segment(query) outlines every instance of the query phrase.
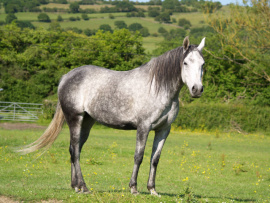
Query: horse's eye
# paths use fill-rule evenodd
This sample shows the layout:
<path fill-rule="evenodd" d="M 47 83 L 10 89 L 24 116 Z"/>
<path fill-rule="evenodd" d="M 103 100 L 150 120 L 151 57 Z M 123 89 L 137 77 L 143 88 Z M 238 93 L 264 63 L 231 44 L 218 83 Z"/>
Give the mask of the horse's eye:
<path fill-rule="evenodd" d="M 185 63 L 184 61 L 184 65 L 187 65 L 186 61 Z"/>

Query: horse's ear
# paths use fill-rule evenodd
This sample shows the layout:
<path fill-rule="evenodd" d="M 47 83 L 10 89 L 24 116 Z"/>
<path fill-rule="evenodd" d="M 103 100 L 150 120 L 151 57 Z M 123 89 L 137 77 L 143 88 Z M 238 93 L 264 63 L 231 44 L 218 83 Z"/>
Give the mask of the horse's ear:
<path fill-rule="evenodd" d="M 204 49 L 205 43 L 205 37 L 204 37 L 201 42 L 199 46 L 198 47 L 197 46 L 198 50 L 202 51 L 203 47 Z"/>
<path fill-rule="evenodd" d="M 183 42 L 183 47 L 185 51 L 188 49 L 190 43 L 189 40 L 189 36 L 186 36 Z"/>

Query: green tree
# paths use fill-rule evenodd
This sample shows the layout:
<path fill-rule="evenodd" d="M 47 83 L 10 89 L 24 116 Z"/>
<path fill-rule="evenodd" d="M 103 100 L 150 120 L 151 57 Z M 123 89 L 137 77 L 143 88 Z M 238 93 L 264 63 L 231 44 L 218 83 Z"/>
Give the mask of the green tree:
<path fill-rule="evenodd" d="M 158 30 L 159 33 L 163 35 L 163 36 L 168 34 L 168 32 L 164 27 L 160 27 Z"/>
<path fill-rule="evenodd" d="M 139 30 L 139 31 L 143 37 L 148 37 L 150 34 L 148 28 L 144 27 Z"/>
<path fill-rule="evenodd" d="M 16 20 L 16 25 L 22 29 L 26 28 L 35 29 L 35 27 L 31 22 L 27 21 L 20 21 Z"/>
<path fill-rule="evenodd" d="M 207 13 L 212 13 L 222 8 L 222 4 L 219 2 L 205 1 L 201 7 L 204 12 Z"/>
<path fill-rule="evenodd" d="M 56 21 L 54 21 L 50 23 L 49 30 L 60 31 L 62 31 L 60 23 Z"/>
<path fill-rule="evenodd" d="M 130 2 L 128 1 L 115 1 L 114 3 L 116 7 L 117 11 L 122 12 L 128 12 L 137 11 L 136 7 Z"/>
<path fill-rule="evenodd" d="M 165 23 L 169 23 L 170 21 L 170 13 L 168 12 L 162 12 L 159 16 L 155 17 L 155 21 L 164 22 Z"/>
<path fill-rule="evenodd" d="M 40 13 L 38 16 L 38 21 L 43 22 L 51 22 L 50 17 L 45 13 Z"/>
<path fill-rule="evenodd" d="M 127 24 L 123 21 L 119 20 L 121 21 L 116 21 L 115 20 L 114 25 L 119 29 L 127 28 Z"/>
<path fill-rule="evenodd" d="M 71 2 L 69 8 L 71 13 L 79 13 L 79 10 L 80 6 L 78 2 L 73 2 L 72 4 Z"/>
<path fill-rule="evenodd" d="M 177 0 L 164 0 L 162 3 L 162 10 L 164 11 L 168 10 L 172 10 L 172 11 L 179 5 L 179 1 Z"/>
<path fill-rule="evenodd" d="M 0 101 L 40 102 L 45 98 L 56 93 L 58 84 L 61 76 L 72 69 L 83 65 L 90 64 L 96 65 L 115 70 L 129 70 L 138 66 L 145 62 L 144 50 L 142 44 L 142 37 L 138 34 L 133 34 L 126 29 L 116 30 L 112 33 L 99 31 L 96 34 L 89 37 L 72 32 L 64 32 L 52 30 L 39 29 L 35 30 L 26 29 L 22 30 L 13 23 L 0 28 L 0 60 L 1 64 L 0 69 L 0 87 L 5 90 L 5 94 L 0 93 Z"/>
<path fill-rule="evenodd" d="M 57 20 L 58 22 L 62 22 L 63 20 L 62 16 L 60 15 L 58 15 Z"/>
<path fill-rule="evenodd" d="M 151 17 L 155 17 L 160 15 L 160 8 L 158 7 L 153 7 L 149 6 L 148 9 L 148 16 Z"/>
<path fill-rule="evenodd" d="M 224 70 L 226 67 L 226 71 L 230 70 L 231 74 L 235 77 L 234 82 L 235 88 L 230 89 L 231 93 L 230 97 L 242 98 L 246 98 L 259 104 L 263 104 L 270 105 L 270 71 L 269 67 L 270 55 L 269 49 L 270 43 L 269 19 L 270 13 L 269 1 L 265 0 L 254 0 L 251 2 L 245 1 L 243 2 L 244 6 L 235 5 L 231 5 L 229 15 L 227 19 L 222 18 L 217 14 L 208 16 L 208 24 L 213 27 L 217 34 L 217 40 L 220 45 L 220 51 L 215 53 L 209 52 L 217 59 L 226 59 L 226 65 L 224 65 Z"/>
<path fill-rule="evenodd" d="M 14 20 L 17 20 L 17 18 L 14 13 L 11 13 L 7 14 L 7 15 L 5 19 L 6 23 L 9 24 Z"/>
<path fill-rule="evenodd" d="M 184 18 L 182 18 L 178 20 L 178 25 L 182 27 L 186 26 L 186 25 L 190 27 L 191 27 L 191 22 L 188 20 Z"/>
<path fill-rule="evenodd" d="M 103 24 L 101 25 L 100 25 L 99 29 L 104 31 L 107 32 L 105 31 L 113 32 L 111 26 L 108 24 Z"/>
<path fill-rule="evenodd" d="M 144 27 L 139 23 L 132 23 L 132 24 L 128 26 L 128 29 L 131 31 L 138 31 Z"/>
<path fill-rule="evenodd" d="M 88 21 L 90 19 L 88 15 L 86 14 L 82 14 L 82 16 L 81 16 L 83 20 Z"/>

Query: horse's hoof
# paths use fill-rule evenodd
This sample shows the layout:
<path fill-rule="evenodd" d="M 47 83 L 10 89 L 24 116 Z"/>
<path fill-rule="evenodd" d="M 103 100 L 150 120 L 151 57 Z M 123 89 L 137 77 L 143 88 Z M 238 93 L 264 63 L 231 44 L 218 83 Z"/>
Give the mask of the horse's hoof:
<path fill-rule="evenodd" d="M 75 187 L 75 191 L 76 193 L 89 194 L 90 192 L 87 187 L 85 187 L 85 186 L 81 188 Z"/>
<path fill-rule="evenodd" d="M 129 189 L 131 189 L 131 194 L 136 195 L 134 196 L 139 195 L 139 192 L 137 190 L 136 186 L 133 186 Z"/>
<path fill-rule="evenodd" d="M 158 194 L 154 188 L 149 190 L 151 194 L 151 195 L 159 197 L 160 197 L 162 196 Z"/>

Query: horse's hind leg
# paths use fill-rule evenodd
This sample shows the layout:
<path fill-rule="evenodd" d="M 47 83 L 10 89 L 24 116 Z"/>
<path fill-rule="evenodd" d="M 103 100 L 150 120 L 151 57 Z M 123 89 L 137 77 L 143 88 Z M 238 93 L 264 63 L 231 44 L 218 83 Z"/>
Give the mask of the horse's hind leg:
<path fill-rule="evenodd" d="M 76 189 L 74 190 L 77 192 L 85 192 L 85 193 L 89 192 L 84 181 L 81 170 L 79 160 L 80 162 L 80 154 L 81 150 L 89 135 L 90 130 L 94 123 L 94 120 L 87 114 L 83 114 L 85 115 L 79 115 L 75 117 L 70 121 L 67 121 L 70 129 L 70 144 L 71 166 L 71 186 Z"/>

